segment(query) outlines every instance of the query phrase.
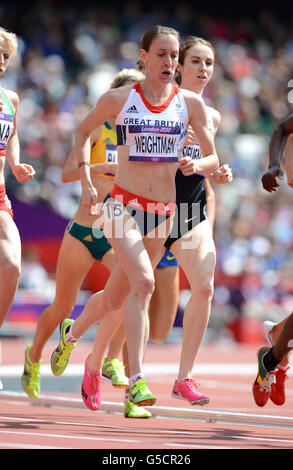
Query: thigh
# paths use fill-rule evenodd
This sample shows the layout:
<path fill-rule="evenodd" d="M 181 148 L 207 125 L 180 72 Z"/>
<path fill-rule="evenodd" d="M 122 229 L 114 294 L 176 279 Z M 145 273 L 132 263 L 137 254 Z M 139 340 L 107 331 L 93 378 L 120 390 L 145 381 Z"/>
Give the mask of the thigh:
<path fill-rule="evenodd" d="M 102 259 L 101 262 L 111 273 L 117 262 L 117 258 L 113 249 L 111 248 L 104 254 Z"/>
<path fill-rule="evenodd" d="M 65 299 L 70 303 L 75 303 L 78 292 L 85 277 L 95 262 L 93 258 L 87 249 L 80 241 L 73 237 L 66 231 L 59 252 L 56 271 L 56 300 L 60 299 Z"/>
<path fill-rule="evenodd" d="M 152 267 L 149 256 L 147 252 L 140 232 L 134 220 L 122 205 L 110 199 L 104 204 L 104 223 L 103 227 L 105 235 L 114 250 L 120 265 L 122 266 L 128 277 L 130 283 L 137 277 L 139 273 L 148 273 L 152 272 Z"/>
<path fill-rule="evenodd" d="M 213 279 L 216 260 L 216 251 L 211 228 L 207 219 L 196 226 L 182 237 L 172 244 L 170 250 L 176 258 L 184 272 L 189 282 L 190 286 L 197 286 L 201 280 L 210 281 Z"/>
<path fill-rule="evenodd" d="M 169 217 L 162 223 L 151 232 L 149 233 L 143 238 L 144 244 L 149 255 L 153 268 L 154 269 L 156 268 L 159 262 L 164 254 L 165 250 L 164 244 L 170 232 L 171 226 L 172 226 L 173 218 Z"/>
<path fill-rule="evenodd" d="M 9 213 L 5 211 L 0 211 L 0 263 L 4 263 L 6 259 L 9 260 L 20 265 L 21 261 L 21 244 L 19 232 L 17 227 L 15 223 Z"/>

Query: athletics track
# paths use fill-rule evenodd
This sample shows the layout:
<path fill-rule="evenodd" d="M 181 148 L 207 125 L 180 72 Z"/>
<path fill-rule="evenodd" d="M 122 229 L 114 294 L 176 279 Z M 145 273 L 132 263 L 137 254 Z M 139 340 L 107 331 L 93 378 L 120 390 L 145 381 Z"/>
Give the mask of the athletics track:
<path fill-rule="evenodd" d="M 123 389 L 115 389 L 108 383 L 102 383 L 102 408 L 96 412 L 88 410 L 83 404 L 79 391 L 82 380 L 84 361 L 91 349 L 92 341 L 81 341 L 72 354 L 69 366 L 63 377 L 53 377 L 50 368 L 50 356 L 57 343 L 55 339 L 49 342 L 45 348 L 41 369 L 42 377 L 42 392 L 38 400 L 32 400 L 24 394 L 20 381 L 23 365 L 24 350 L 29 341 L 25 338 L 1 339 L 1 355 L 0 374 L 4 387 L 0 394 L 0 449 L 104 449 L 103 457 L 122 449 L 131 450 L 138 449 L 159 450 L 165 454 L 199 450 L 244 449 L 293 449 L 293 378 L 290 374 L 286 385 L 287 403 L 280 408 L 270 402 L 263 409 L 255 406 L 251 392 L 251 386 L 256 374 L 256 346 L 235 344 L 231 346 L 202 345 L 195 372 L 201 390 L 210 396 L 211 402 L 203 407 L 190 407 L 187 402 L 173 399 L 170 395 L 173 381 L 176 376 L 180 347 L 179 343 L 169 343 L 162 345 L 148 344 L 144 368 L 152 391 L 157 395 L 157 403 L 152 407 L 153 419 L 125 419 L 123 415 Z M 13 390 L 7 388 L 13 377 L 15 385 Z M 50 379 L 50 391 L 47 384 Z"/>

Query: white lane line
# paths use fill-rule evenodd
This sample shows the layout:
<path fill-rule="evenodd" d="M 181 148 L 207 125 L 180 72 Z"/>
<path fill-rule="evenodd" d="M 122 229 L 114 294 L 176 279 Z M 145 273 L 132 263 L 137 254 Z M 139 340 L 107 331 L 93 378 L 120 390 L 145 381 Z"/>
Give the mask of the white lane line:
<path fill-rule="evenodd" d="M 135 428 L 124 426 L 115 426 L 100 424 L 102 425 L 91 423 L 81 423 L 64 421 L 46 420 L 34 418 L 28 418 L 30 419 L 14 417 L 0 416 L 0 420 L 23 421 L 28 423 L 35 422 L 47 424 L 72 426 L 79 427 L 91 427 L 103 429 L 115 429 L 125 431 L 130 431 L 135 432 Z M 231 440 L 235 439 L 265 442 L 273 442 L 287 444 L 293 444 L 293 439 L 262 437 L 246 436 L 241 436 L 237 435 L 229 435 L 228 438 Z M 208 434 L 212 434 L 209 430 L 197 431 L 190 431 L 186 430 L 182 431 L 165 429 L 162 433 L 167 434 L 181 436 L 208 438 Z M 125 442 L 139 443 L 141 442 L 145 443 L 145 439 L 141 440 L 112 439 L 96 438 L 90 438 L 80 437 L 81 439 L 98 440 L 102 441 Z M 50 437 L 63 437 L 63 434 L 57 435 L 53 434 L 33 433 L 0 430 L 0 433 L 33 434 L 45 437 L 48 435 Z M 193 444 L 175 443 L 171 442 L 165 443 L 163 442 L 159 445 L 168 446 L 175 446 L 194 447 L 201 447 L 201 445 Z M 160 430 L 156 428 L 148 428 L 148 432 L 159 432 Z M 227 439 L 227 435 L 223 434 L 223 435 L 217 435 L 217 439 Z M 74 437 L 65 435 L 66 438 L 79 438 L 79 436 Z M 208 446 L 205 448 L 213 448 L 212 446 Z M 217 445 L 214 448 L 219 448 Z"/>
<path fill-rule="evenodd" d="M 48 446 L 44 446 L 33 444 L 16 443 L 6 442 L 1 442 L 0 440 L 0 449 L 8 448 L 23 449 L 67 449 L 66 447 Z M 74 447 L 71 449 L 75 449 Z"/>
<path fill-rule="evenodd" d="M 236 363 L 202 363 L 200 364 L 196 364 L 194 368 L 194 374 L 202 376 L 207 375 L 219 376 L 223 375 L 242 376 L 254 376 L 257 372 L 257 363 L 244 363 L 240 364 Z M 147 376 L 177 375 L 178 371 L 178 363 L 146 363 L 143 367 L 143 371 Z M 2 364 L 0 367 L 0 377 L 15 377 L 20 376 L 23 372 L 23 364 Z M 84 376 L 84 363 L 81 364 L 69 364 L 62 376 Z M 40 368 L 40 372 L 42 376 L 48 376 L 53 377 L 50 364 L 43 364 Z M 293 372 L 288 371 L 289 375 Z"/>
<path fill-rule="evenodd" d="M 62 433 L 62 429 L 59 434 L 43 433 L 18 431 L 0 430 L 0 433 L 5 434 L 10 434 L 26 436 L 35 436 L 47 438 L 52 437 L 52 438 L 69 439 L 74 439 L 83 440 L 100 441 L 126 443 L 140 443 L 140 441 L 131 439 L 118 439 L 106 437 L 105 438 L 93 437 L 76 436 L 66 435 Z"/>
<path fill-rule="evenodd" d="M 280 416 L 273 414 L 261 414 L 240 412 L 229 410 L 218 410 L 206 408 L 201 409 L 197 409 L 193 407 L 188 408 L 184 408 L 160 406 L 153 406 L 152 411 L 153 417 L 180 419 L 195 419 L 202 422 L 236 424 L 255 426 L 260 426 L 284 428 L 291 430 L 293 429 L 293 417 L 287 416 Z M 85 409 L 83 402 L 80 398 L 72 397 L 67 397 L 52 395 L 40 395 L 37 400 L 29 399 L 24 392 L 2 391 L 0 394 L 0 400 L 4 399 L 4 403 L 9 402 L 9 399 L 17 404 L 24 403 L 29 403 L 36 406 L 56 406 L 67 407 L 77 409 L 81 408 Z M 123 402 L 114 402 L 102 401 L 101 407 L 99 412 L 106 412 L 114 413 L 123 411 Z"/>

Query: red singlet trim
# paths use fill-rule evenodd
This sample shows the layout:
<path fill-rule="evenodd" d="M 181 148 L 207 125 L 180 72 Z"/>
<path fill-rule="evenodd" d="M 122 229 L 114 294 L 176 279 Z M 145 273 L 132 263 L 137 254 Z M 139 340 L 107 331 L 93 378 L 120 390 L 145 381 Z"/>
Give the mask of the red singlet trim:
<path fill-rule="evenodd" d="M 148 109 L 153 113 L 160 113 L 164 111 L 169 105 L 174 97 L 179 91 L 179 89 L 174 85 L 172 86 L 172 90 L 170 95 L 166 102 L 164 104 L 160 105 L 154 105 L 149 102 L 145 97 L 141 88 L 141 83 L 136 83 L 133 88 L 139 93 L 143 102 Z"/>

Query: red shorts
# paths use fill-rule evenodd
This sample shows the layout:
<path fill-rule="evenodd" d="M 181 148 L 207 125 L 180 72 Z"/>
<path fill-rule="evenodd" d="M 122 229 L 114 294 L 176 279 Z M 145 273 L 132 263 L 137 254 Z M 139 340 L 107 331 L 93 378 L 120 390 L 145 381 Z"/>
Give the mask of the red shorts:
<path fill-rule="evenodd" d="M 3 184 L 1 185 L 0 186 L 0 211 L 4 211 L 8 212 L 11 216 L 13 219 L 13 211 L 11 205 L 11 203 L 6 194 L 6 192 L 5 185 Z"/>
<path fill-rule="evenodd" d="M 134 194 L 127 191 L 114 184 L 109 194 L 106 196 L 105 201 L 110 197 L 123 204 L 130 215 L 134 218 L 137 223 L 143 237 L 175 213 L 176 203 L 172 202 L 168 203 L 151 200 Z"/>

